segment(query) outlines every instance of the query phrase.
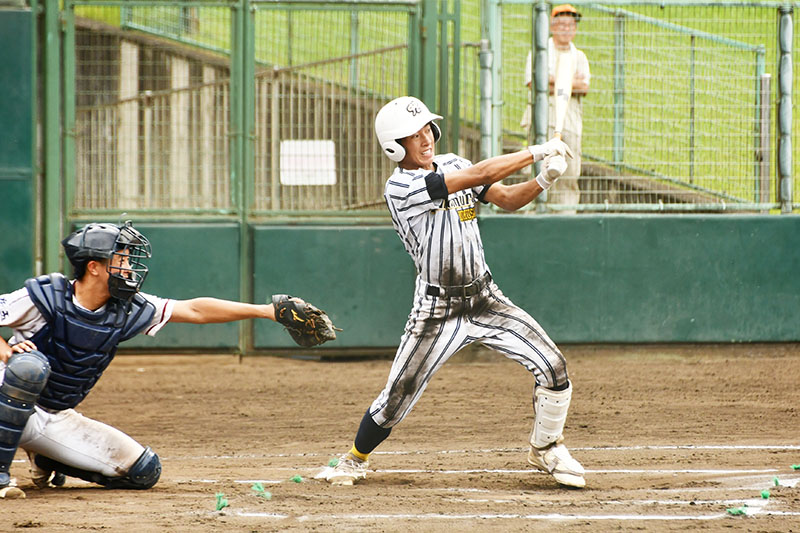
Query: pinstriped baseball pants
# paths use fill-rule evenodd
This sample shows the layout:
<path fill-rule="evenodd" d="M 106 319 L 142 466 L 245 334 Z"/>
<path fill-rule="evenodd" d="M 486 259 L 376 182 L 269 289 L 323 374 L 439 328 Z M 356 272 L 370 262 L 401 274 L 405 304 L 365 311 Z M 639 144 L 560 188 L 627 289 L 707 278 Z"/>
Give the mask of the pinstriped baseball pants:
<path fill-rule="evenodd" d="M 447 298 L 433 297 L 426 294 L 427 285 L 417 277 L 413 307 L 394 360 L 386 386 L 370 407 L 369 412 L 376 424 L 386 428 L 392 427 L 404 419 L 421 396 L 433 376 L 450 357 L 462 348 L 476 341 L 522 364 L 534 377 L 537 384 L 549 388 L 557 387 L 567 382 L 566 360 L 542 328 L 530 315 L 507 299 L 492 280 L 479 294 L 468 298 Z"/>

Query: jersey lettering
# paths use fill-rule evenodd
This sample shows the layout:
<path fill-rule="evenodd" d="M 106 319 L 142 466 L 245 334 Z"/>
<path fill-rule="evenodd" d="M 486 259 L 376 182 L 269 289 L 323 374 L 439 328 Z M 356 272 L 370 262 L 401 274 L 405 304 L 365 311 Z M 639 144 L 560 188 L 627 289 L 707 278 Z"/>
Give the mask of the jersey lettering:
<path fill-rule="evenodd" d="M 465 222 L 476 219 L 476 210 L 474 206 L 464 209 L 458 211 L 459 218 L 461 222 Z"/>

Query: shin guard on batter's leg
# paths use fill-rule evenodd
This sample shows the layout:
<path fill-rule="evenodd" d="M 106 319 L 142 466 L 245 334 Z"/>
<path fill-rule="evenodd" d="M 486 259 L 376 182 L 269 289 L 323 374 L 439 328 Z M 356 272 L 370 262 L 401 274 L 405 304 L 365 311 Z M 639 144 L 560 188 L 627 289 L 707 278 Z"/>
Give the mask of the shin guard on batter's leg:
<path fill-rule="evenodd" d="M 537 387 L 534 394 L 534 402 L 535 416 L 530 439 L 531 447 L 528 456 L 528 462 L 539 469 L 551 474 L 557 482 L 563 485 L 579 488 L 585 486 L 584 469 L 570 454 L 566 447 L 562 444 L 563 439 L 562 435 L 572 394 L 572 388 L 571 383 L 566 389 L 558 391 L 541 387 Z"/>
<path fill-rule="evenodd" d="M 0 390 L 0 489 L 10 486 L 10 466 L 18 447 L 25 425 L 33 412 L 35 404 L 46 384 L 50 371 L 50 366 L 45 356 L 37 351 L 13 354 L 7 364 Z"/>

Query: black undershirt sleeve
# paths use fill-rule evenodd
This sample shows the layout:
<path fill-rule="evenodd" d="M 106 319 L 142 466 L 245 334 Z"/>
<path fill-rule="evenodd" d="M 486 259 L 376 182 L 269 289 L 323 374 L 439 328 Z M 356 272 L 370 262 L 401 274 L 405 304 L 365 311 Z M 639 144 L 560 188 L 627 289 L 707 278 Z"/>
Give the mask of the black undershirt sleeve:
<path fill-rule="evenodd" d="M 430 197 L 435 200 L 438 199 L 447 199 L 449 194 L 445 185 L 444 176 L 435 172 L 432 172 L 425 177 L 426 186 Z"/>
<path fill-rule="evenodd" d="M 492 184 L 491 184 L 484 186 L 484 187 L 481 191 L 477 197 L 479 201 L 483 203 L 483 204 L 487 204 L 489 203 L 486 199 L 485 201 L 485 196 Z"/>

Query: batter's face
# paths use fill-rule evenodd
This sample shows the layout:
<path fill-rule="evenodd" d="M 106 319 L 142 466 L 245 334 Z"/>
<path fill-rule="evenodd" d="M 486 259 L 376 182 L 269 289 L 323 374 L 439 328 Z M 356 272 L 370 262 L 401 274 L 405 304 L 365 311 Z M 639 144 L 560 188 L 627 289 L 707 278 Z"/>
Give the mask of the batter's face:
<path fill-rule="evenodd" d="M 409 170 L 421 169 L 434 170 L 433 161 L 435 154 L 434 145 L 435 141 L 431 124 L 427 124 L 417 132 L 400 140 L 400 141 L 406 152 L 405 158 L 399 163 L 399 167 Z"/>
<path fill-rule="evenodd" d="M 577 29 L 577 23 L 575 18 L 570 15 L 559 15 L 551 19 L 551 31 L 554 44 L 558 47 L 566 47 L 575 37 Z"/>

